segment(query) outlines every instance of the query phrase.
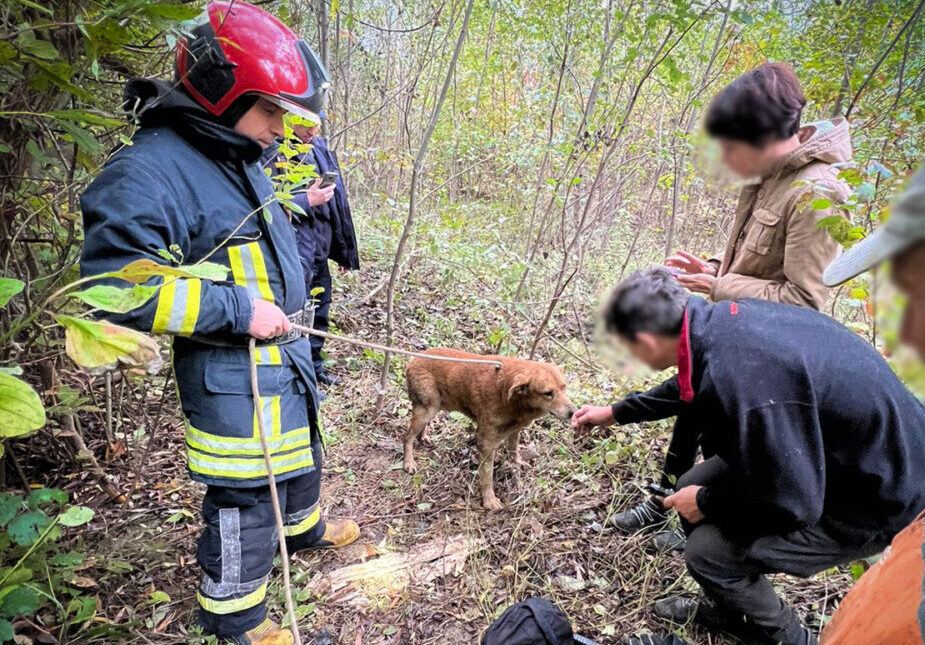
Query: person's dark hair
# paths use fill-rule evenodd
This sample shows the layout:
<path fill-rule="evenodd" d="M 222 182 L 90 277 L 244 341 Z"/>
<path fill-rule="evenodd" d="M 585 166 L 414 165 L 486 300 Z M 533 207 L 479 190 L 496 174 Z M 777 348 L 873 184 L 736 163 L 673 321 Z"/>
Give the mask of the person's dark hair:
<path fill-rule="evenodd" d="M 718 94 L 709 106 L 705 120 L 706 131 L 711 137 L 738 140 L 759 147 L 771 141 L 788 139 L 799 131 L 801 115 L 806 100 L 798 79 L 790 67 L 781 63 L 767 63 L 740 76 Z"/>
<path fill-rule="evenodd" d="M 680 333 L 689 294 L 665 267 L 654 267 L 634 272 L 615 287 L 604 310 L 605 329 L 631 341 L 635 340 L 638 332 L 647 332 L 665 336 L 673 336 Z"/>

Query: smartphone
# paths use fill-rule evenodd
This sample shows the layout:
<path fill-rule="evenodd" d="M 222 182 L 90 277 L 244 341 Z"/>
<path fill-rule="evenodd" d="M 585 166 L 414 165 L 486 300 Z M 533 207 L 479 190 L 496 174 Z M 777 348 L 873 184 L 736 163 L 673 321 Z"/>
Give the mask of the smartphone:
<path fill-rule="evenodd" d="M 326 171 L 323 175 L 320 183 L 318 188 L 325 188 L 335 183 L 339 175 L 337 171 Z"/>

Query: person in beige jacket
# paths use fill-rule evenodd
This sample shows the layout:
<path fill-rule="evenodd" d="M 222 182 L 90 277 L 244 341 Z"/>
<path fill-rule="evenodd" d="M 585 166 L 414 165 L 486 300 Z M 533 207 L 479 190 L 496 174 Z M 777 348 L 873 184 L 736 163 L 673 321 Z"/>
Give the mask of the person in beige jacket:
<path fill-rule="evenodd" d="M 842 118 L 800 126 L 800 117 L 806 101 L 798 80 L 789 66 L 769 62 L 743 75 L 721 91 L 712 103 L 706 116 L 706 132 L 720 142 L 724 163 L 741 178 L 755 178 L 741 192 L 732 229 L 723 255 L 706 261 L 683 251 L 667 259 L 665 264 L 679 271 L 678 279 L 691 291 L 708 295 L 715 301 L 754 298 L 821 309 L 829 292 L 822 280 L 822 271 L 837 255 L 840 247 L 827 230 L 818 226 L 820 219 L 836 214 L 851 190 L 838 176 L 839 168 L 833 164 L 850 161 L 852 155 L 848 122 Z M 829 205 L 816 210 L 811 206 L 824 201 Z"/>

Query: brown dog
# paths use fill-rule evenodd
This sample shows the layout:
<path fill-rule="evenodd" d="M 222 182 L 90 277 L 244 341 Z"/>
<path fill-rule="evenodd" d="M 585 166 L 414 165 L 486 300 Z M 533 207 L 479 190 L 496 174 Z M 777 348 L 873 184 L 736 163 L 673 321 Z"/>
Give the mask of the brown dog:
<path fill-rule="evenodd" d="M 459 363 L 415 358 L 407 365 L 406 376 L 409 397 L 413 406 L 410 425 L 404 437 L 404 470 L 412 474 L 416 469 L 413 447 L 416 436 L 426 440 L 426 427 L 440 410 L 462 412 L 476 423 L 477 442 L 480 453 L 479 482 L 483 507 L 488 510 L 503 509 L 493 490 L 493 469 L 496 452 L 502 442 L 506 442 L 515 463 L 525 464 L 519 452 L 518 442 L 521 430 L 534 420 L 550 413 L 564 420 L 569 420 L 576 409 L 566 394 L 566 382 L 559 368 L 550 364 L 498 356 L 484 356 L 450 349 L 434 348 L 424 353 L 462 358 L 496 360 L 502 364 L 501 370 L 490 364 Z"/>

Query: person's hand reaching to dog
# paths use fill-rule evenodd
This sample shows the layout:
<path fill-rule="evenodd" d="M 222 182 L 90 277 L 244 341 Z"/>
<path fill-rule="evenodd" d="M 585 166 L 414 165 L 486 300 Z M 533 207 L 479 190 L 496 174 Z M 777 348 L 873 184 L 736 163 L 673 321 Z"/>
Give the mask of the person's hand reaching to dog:
<path fill-rule="evenodd" d="M 586 432 L 595 427 L 607 427 L 615 423 L 611 406 L 595 406 L 585 405 L 573 414 L 570 423 L 573 429 L 582 433 Z"/>

